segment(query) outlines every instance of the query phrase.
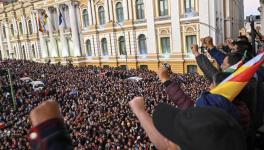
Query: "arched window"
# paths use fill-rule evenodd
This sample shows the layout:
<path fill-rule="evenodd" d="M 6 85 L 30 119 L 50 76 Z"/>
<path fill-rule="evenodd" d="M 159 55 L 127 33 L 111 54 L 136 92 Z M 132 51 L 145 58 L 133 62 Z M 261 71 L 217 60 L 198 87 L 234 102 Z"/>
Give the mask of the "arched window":
<path fill-rule="evenodd" d="M 146 38 L 144 34 L 141 34 L 138 38 L 138 42 L 140 54 L 147 54 L 146 43 Z"/>
<path fill-rule="evenodd" d="M 143 0 L 137 0 L 136 3 L 136 11 L 137 19 L 144 19 L 145 18 L 144 9 L 144 4 Z"/>
<path fill-rule="evenodd" d="M 14 54 L 14 58 L 17 58 L 16 49 L 16 47 L 14 47 L 13 50 Z"/>
<path fill-rule="evenodd" d="M 191 46 L 196 43 L 197 43 L 197 40 L 196 35 L 190 35 L 186 36 L 186 43 L 187 53 L 192 53 Z"/>
<path fill-rule="evenodd" d="M 6 30 L 4 25 L 3 27 L 3 31 L 2 29 L 3 33 L 3 38 L 6 38 Z"/>
<path fill-rule="evenodd" d="M 35 46 L 33 44 L 32 46 L 32 52 L 33 58 L 36 58 Z"/>
<path fill-rule="evenodd" d="M 28 21 L 28 26 L 29 34 L 31 35 L 33 33 L 32 24 L 31 20 Z"/>
<path fill-rule="evenodd" d="M 23 33 L 23 27 L 22 22 L 19 22 L 19 30 L 22 35 Z"/>
<path fill-rule="evenodd" d="M 92 56 L 92 52 L 90 39 L 89 41 L 88 39 L 86 42 L 86 48 L 87 54 L 88 56 Z"/>
<path fill-rule="evenodd" d="M 126 55 L 126 51 L 125 40 L 124 36 L 121 36 L 119 39 L 119 49 L 120 55 Z"/>
<path fill-rule="evenodd" d="M 103 56 L 107 56 L 108 54 L 107 42 L 106 38 L 103 38 L 101 41 L 101 46 L 103 54 Z"/>
<path fill-rule="evenodd" d="M 99 21 L 100 25 L 104 25 L 105 23 L 105 13 L 103 5 L 102 7 L 101 5 L 98 9 Z"/>
<path fill-rule="evenodd" d="M 26 54 L 24 44 L 22 47 L 22 59 L 25 60 L 26 60 Z"/>
<path fill-rule="evenodd" d="M 159 0 L 159 14 L 160 16 L 164 16 L 168 15 L 168 0 Z"/>
<path fill-rule="evenodd" d="M 121 3 L 122 2 L 118 2 L 116 5 L 116 9 L 117 21 L 119 22 L 123 22 L 124 20 L 123 7 Z"/>
<path fill-rule="evenodd" d="M 9 55 L 9 50 L 6 50 L 6 54 L 9 59 L 10 53 Z"/>
<path fill-rule="evenodd" d="M 10 27 L 12 36 L 14 36 L 14 27 L 12 23 Z"/>
<path fill-rule="evenodd" d="M 163 54 L 165 54 L 170 53 L 171 49 L 170 51 L 170 37 L 163 37 L 159 40 L 161 40 L 161 49 Z"/>
<path fill-rule="evenodd" d="M 83 26 L 86 27 L 89 25 L 89 18 L 87 9 L 84 9 L 82 13 L 83 19 Z"/>

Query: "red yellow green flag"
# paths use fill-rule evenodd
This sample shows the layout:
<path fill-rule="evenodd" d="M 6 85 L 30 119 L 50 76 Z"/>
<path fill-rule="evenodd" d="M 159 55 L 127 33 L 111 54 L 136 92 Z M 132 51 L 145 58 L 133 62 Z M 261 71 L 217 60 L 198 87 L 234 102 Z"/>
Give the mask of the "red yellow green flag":
<path fill-rule="evenodd" d="M 251 79 L 253 76 L 264 62 L 264 52 L 260 54 L 253 58 L 228 77 L 216 87 L 210 91 L 212 94 L 216 94 L 221 95 L 228 99 L 228 100 L 233 101 L 235 98 L 243 89 Z"/>

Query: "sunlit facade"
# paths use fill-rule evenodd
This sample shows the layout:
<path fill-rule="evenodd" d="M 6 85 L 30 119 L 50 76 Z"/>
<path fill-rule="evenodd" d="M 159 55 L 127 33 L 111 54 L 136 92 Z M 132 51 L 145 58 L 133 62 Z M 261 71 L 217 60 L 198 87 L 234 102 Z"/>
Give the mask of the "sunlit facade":
<path fill-rule="evenodd" d="M 190 48 L 193 43 L 199 43 L 200 37 L 211 36 L 215 39 L 215 44 L 220 44 L 227 38 L 234 37 L 236 32 L 239 33 L 239 29 L 243 26 L 243 13 L 238 12 L 243 10 L 243 0 L 234 0 L 234 2 L 229 0 L 220 1 L 216 0 L 78 0 L 74 1 L 70 0 L 26 0 L 22 2 L 17 2 L 5 5 L 0 4 L 0 29 L 1 34 L 0 41 L 1 58 L 5 59 L 9 58 L 14 59 L 25 59 L 43 62 L 50 60 L 54 63 L 60 62 L 64 65 L 70 58 L 75 65 L 95 65 L 107 67 L 124 66 L 128 65 L 128 68 L 147 68 L 155 70 L 164 62 L 171 64 L 173 70 L 181 73 L 192 72 L 197 70 L 196 64 Z M 44 12 L 47 14 L 47 32 L 39 32 L 39 24 L 38 15 Z M 63 16 L 64 26 L 60 27 L 60 16 Z M 242 23 L 238 22 L 242 15 Z"/>

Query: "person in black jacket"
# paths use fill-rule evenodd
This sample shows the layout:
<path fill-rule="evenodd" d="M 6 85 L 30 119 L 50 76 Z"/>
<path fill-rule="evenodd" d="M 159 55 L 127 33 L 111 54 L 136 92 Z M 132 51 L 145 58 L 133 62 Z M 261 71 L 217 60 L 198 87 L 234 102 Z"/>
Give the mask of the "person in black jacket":
<path fill-rule="evenodd" d="M 196 59 L 197 63 L 199 67 L 205 75 L 209 80 L 211 83 L 213 79 L 213 76 L 217 73 L 222 71 L 218 70 L 204 54 L 200 54 L 198 50 L 198 45 L 193 45 L 192 48 L 192 52 L 194 55 Z M 230 53 L 226 55 L 221 66 L 221 67 L 222 70 L 226 70 L 230 67 L 236 64 L 240 61 L 242 60 L 243 56 L 241 53 Z"/>

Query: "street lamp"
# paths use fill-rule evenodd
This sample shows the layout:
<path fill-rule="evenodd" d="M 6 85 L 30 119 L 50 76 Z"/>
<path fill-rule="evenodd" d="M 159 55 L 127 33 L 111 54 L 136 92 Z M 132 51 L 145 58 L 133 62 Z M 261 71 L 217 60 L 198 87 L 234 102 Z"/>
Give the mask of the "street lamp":
<path fill-rule="evenodd" d="M 7 79 L 8 80 L 11 94 L 11 96 L 13 104 L 14 110 L 16 110 L 17 106 L 17 105 L 14 92 L 13 84 L 11 74 L 10 69 L 1 69 L 0 72 L 0 76 L 5 76 Z"/>
<path fill-rule="evenodd" d="M 128 56 L 126 48 L 126 43 L 125 44 L 124 46 L 126 58 L 126 70 L 128 70 Z M 125 31 L 122 25 L 118 22 L 115 23 L 121 28 L 121 29 L 123 33 L 124 38 L 124 42 L 126 42 L 125 40 Z"/>

